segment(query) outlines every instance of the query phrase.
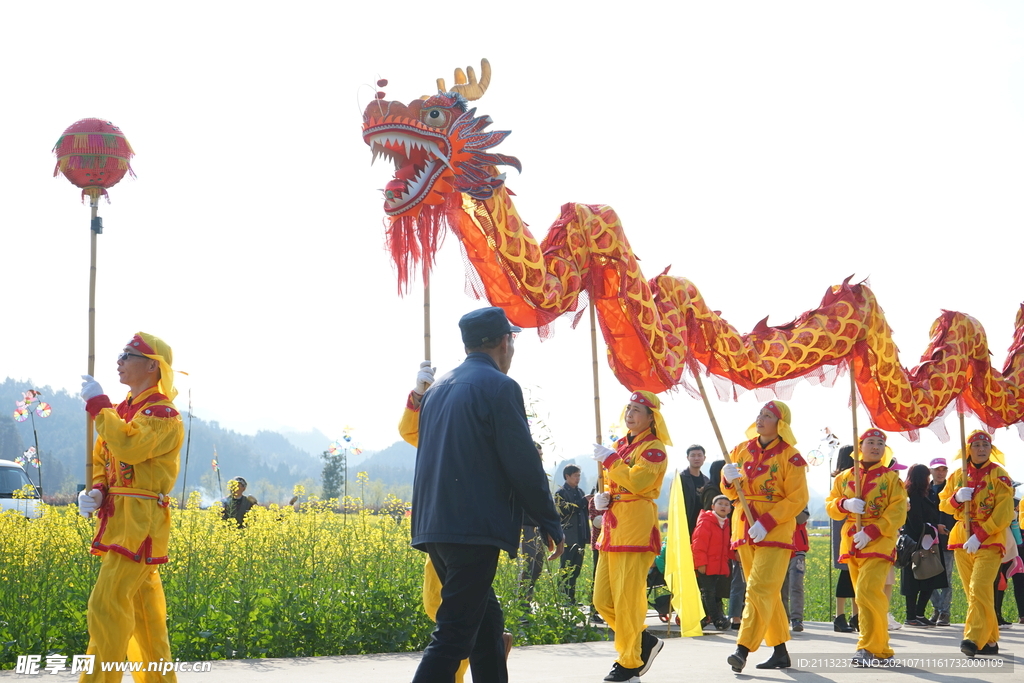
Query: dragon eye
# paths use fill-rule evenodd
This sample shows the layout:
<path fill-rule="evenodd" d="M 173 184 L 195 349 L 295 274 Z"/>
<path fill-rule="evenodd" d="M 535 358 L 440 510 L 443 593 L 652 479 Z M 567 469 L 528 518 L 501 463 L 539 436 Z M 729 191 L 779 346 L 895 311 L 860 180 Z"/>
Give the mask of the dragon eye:
<path fill-rule="evenodd" d="M 442 127 L 446 125 L 448 116 L 446 112 L 440 108 L 431 108 L 423 111 L 421 118 L 426 125 L 433 127 Z"/>

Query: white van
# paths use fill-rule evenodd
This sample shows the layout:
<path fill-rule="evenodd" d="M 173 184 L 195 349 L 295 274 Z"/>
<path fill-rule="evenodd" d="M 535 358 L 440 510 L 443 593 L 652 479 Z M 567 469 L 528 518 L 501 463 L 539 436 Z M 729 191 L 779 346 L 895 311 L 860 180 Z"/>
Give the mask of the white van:
<path fill-rule="evenodd" d="M 15 462 L 7 460 L 0 460 L 0 511 L 16 510 L 27 518 L 39 518 L 41 514 L 38 489 L 33 485 L 24 469 Z M 13 492 L 18 490 L 27 485 L 31 486 L 31 498 L 14 498 Z"/>

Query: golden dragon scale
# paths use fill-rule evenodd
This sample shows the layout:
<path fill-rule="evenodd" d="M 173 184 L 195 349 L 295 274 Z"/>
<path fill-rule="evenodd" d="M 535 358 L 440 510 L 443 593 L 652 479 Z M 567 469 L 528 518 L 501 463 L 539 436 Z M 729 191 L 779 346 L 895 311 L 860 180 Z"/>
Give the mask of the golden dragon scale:
<path fill-rule="evenodd" d="M 364 112 L 363 135 L 373 154 L 393 160 L 396 174 L 385 189 L 384 211 L 389 216 L 388 244 L 398 270 L 400 290 L 407 286 L 417 265 L 427 280 L 440 233 L 447 228 L 459 238 L 471 267 L 476 292 L 506 311 L 510 320 L 523 327 L 542 327 L 564 314 L 581 311 L 584 297 L 594 303 L 607 347 L 608 361 L 618 380 L 628 389 L 661 392 L 685 383 L 684 370 L 705 371 L 745 389 L 769 388 L 804 377 L 824 379 L 839 365 L 851 366 L 862 401 L 876 426 L 885 430 L 911 432 L 930 425 L 955 399 L 992 429 L 1024 421 L 1024 304 L 1017 312 L 1013 342 L 1002 372 L 992 367 L 985 331 L 977 320 L 962 313 L 943 311 L 932 327 L 932 337 L 919 365 L 908 371 L 903 367 L 882 310 L 868 286 L 846 282 L 829 288 L 819 306 L 786 325 L 768 326 L 763 320 L 749 334 L 741 334 L 708 307 L 693 282 L 664 273 L 646 280 L 614 210 L 606 205 L 566 204 L 541 244 L 536 241 L 517 212 L 498 166 L 520 167 L 517 158 L 489 151 L 507 137 L 508 131 L 487 131 L 491 118 L 477 115 L 467 102 L 482 96 L 490 81 L 490 65 L 483 59 L 481 79 L 456 69 L 454 87 L 450 90 L 438 79 L 438 94 L 406 104 L 385 100 L 382 91 Z"/>

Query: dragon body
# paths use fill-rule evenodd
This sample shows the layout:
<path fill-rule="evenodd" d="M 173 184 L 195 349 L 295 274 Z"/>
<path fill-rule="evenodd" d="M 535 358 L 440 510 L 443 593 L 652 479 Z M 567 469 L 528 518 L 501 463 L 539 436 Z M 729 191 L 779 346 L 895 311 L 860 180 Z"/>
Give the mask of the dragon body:
<path fill-rule="evenodd" d="M 804 377 L 828 381 L 838 366 L 849 366 L 873 423 L 884 430 L 912 432 L 931 424 L 955 399 L 992 429 L 1024 421 L 1024 304 L 1017 312 L 1013 341 L 1002 372 L 992 367 L 985 331 L 978 321 L 962 313 L 944 311 L 933 325 L 931 341 L 918 366 L 905 370 L 881 308 L 867 286 L 846 281 L 829 289 L 818 306 L 786 325 L 770 327 L 763 321 L 743 335 L 709 308 L 693 282 L 663 273 L 649 280 L 642 273 L 615 211 L 606 205 L 566 204 L 542 242 L 536 241 L 517 212 L 499 166 L 520 167 L 518 159 L 489 151 L 507 137 L 508 131 L 487 131 L 491 118 L 478 117 L 467 101 L 481 97 L 490 81 L 490 66 L 484 59 L 479 83 L 472 68 L 455 71 L 455 85 L 450 91 L 439 78 L 437 95 L 405 104 L 383 100 L 383 92 L 364 111 L 363 135 L 373 154 L 393 160 L 396 174 L 385 190 L 388 244 L 398 269 L 400 290 L 406 287 L 417 265 L 426 281 L 442 231 L 450 230 L 460 241 L 476 277 L 471 277 L 477 294 L 505 310 L 511 322 L 524 327 L 543 327 L 561 315 L 583 311 L 588 300 L 594 303 L 607 346 L 608 362 L 619 381 L 628 389 L 661 392 L 685 383 L 685 370 L 705 371 L 745 389 L 769 388 Z"/>

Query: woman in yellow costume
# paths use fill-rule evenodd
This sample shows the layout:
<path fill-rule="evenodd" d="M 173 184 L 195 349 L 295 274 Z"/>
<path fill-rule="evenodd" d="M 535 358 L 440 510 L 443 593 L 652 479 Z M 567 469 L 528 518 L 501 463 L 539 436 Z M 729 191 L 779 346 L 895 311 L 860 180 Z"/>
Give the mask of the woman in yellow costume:
<path fill-rule="evenodd" d="M 646 673 L 663 645 L 662 641 L 646 631 L 644 624 L 647 612 L 646 577 L 654 559 L 661 549 L 656 503 L 667 467 L 665 446 L 672 444 L 660 408 L 659 397 L 647 391 L 633 392 L 621 418 L 629 433 L 617 441 L 615 451 L 595 444 L 594 457 L 605 468 L 608 491 L 595 494 L 595 506 L 604 516 L 597 548 L 600 552 L 594 587 L 593 602 L 598 612 L 615 634 L 615 646 L 618 657 L 605 681 L 631 681 Z"/>
<path fill-rule="evenodd" d="M 120 381 L 131 389 L 126 399 L 115 407 L 92 376 L 83 376 L 82 398 L 86 400 L 86 409 L 94 418 L 98 436 L 93 451 L 92 478 L 90 488 L 79 493 L 79 511 L 86 517 L 95 512 L 100 525 L 91 546 L 91 553 L 102 556 L 98 578 L 89 599 L 87 619 L 90 638 L 87 653 L 96 657 L 92 674 L 82 673 L 81 681 L 121 681 L 122 671 L 105 671 L 102 662 L 143 662 L 143 671 L 134 675 L 136 682 L 176 681 L 175 672 L 146 672 L 148 662 L 172 661 L 166 625 L 166 603 L 157 567 L 167 562 L 170 528 L 169 495 L 179 469 L 179 455 L 184 433 L 182 421 L 172 402 L 174 396 L 171 348 L 159 338 L 140 332 L 124 347 L 117 364 Z"/>
<path fill-rule="evenodd" d="M 797 515 L 806 507 L 810 497 L 806 483 L 806 463 L 795 447 L 796 440 L 790 428 L 791 411 L 783 402 L 776 400 L 765 404 L 747 432 L 749 440 L 735 447 L 730 456 L 731 462 L 722 468 L 723 494 L 736 502 L 741 488 L 755 520 L 748 520 L 740 510 L 733 514 L 731 545 L 738 552 L 747 583 L 745 604 L 735 652 L 726 659 L 735 673 L 743 670 L 749 652 L 757 651 L 762 641 L 775 649 L 769 659 L 756 666 L 761 669 L 787 668 L 792 664 L 785 643 L 790 639 L 789 624 L 780 594 L 794 546 Z"/>
<path fill-rule="evenodd" d="M 907 495 L 897 472 L 884 464 L 890 460 L 886 443 L 886 433 L 872 427 L 860 436 L 861 481 L 859 498 L 856 493 L 855 468 L 846 469 L 835 478 L 832 490 L 826 502 L 826 512 L 835 520 L 845 520 L 841 534 L 839 562 L 847 563 L 859 612 L 859 639 L 853 661 L 854 666 L 865 666 L 874 661 L 885 661 L 895 654 L 889 644 L 888 627 L 888 600 L 884 592 L 885 581 L 895 559 L 895 548 L 900 528 L 906 520 Z M 859 514 L 861 527 L 856 526 Z"/>
<path fill-rule="evenodd" d="M 962 468 L 950 474 L 940 495 L 940 510 L 952 514 L 957 521 L 949 535 L 948 548 L 954 551 L 954 558 L 968 601 L 968 606 L 961 651 L 970 658 L 978 654 L 998 654 L 999 631 L 994 605 L 994 586 L 1005 549 L 1006 530 L 1013 519 L 1013 486 L 1007 472 L 993 460 L 1002 461 L 1002 453 L 992 444 L 991 435 L 976 429 L 967 439 L 969 454 L 966 477 Z M 969 532 L 965 527 L 965 511 L 969 507 L 970 527 Z"/>

